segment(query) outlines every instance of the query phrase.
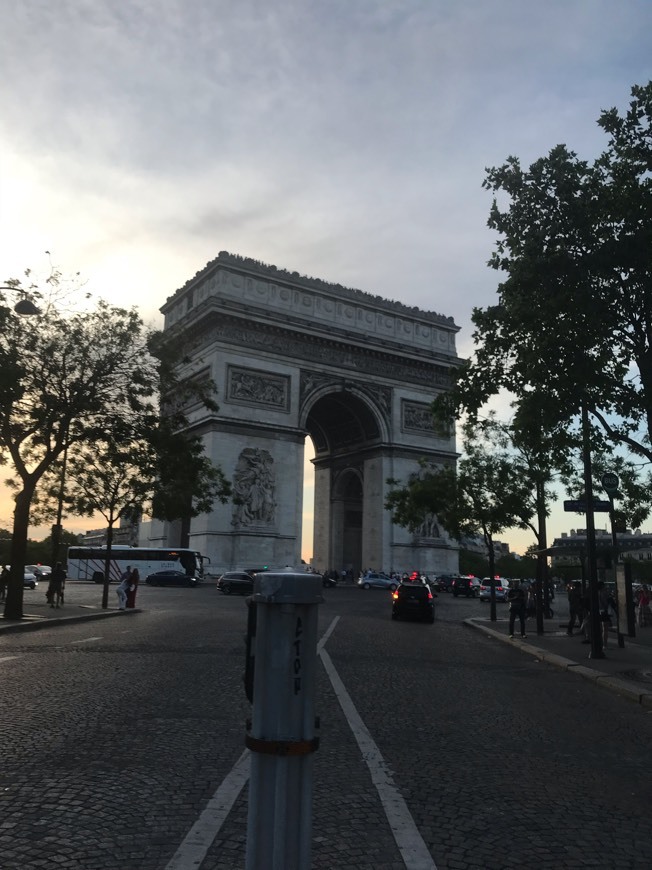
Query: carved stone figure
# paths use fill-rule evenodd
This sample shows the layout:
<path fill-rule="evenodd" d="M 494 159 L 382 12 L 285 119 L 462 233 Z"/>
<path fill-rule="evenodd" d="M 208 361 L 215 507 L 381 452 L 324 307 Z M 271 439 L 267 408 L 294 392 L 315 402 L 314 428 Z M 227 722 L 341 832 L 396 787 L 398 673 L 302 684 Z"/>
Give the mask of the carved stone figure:
<path fill-rule="evenodd" d="M 268 451 L 257 448 L 245 448 L 240 455 L 233 479 L 234 505 L 234 513 L 233 524 L 242 526 L 273 523 L 275 513 L 275 475 L 272 457 Z"/>
<path fill-rule="evenodd" d="M 437 522 L 436 517 L 433 513 L 428 513 L 420 527 L 417 529 L 416 536 L 422 538 L 438 538 L 441 536 L 439 526 Z"/>

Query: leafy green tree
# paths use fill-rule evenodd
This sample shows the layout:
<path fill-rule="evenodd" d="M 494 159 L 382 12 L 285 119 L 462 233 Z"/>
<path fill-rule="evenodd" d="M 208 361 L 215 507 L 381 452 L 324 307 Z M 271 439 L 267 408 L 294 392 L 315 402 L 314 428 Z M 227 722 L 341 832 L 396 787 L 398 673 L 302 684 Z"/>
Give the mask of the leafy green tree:
<path fill-rule="evenodd" d="M 504 448 L 500 440 L 496 441 L 496 432 L 484 439 L 478 437 L 472 426 L 468 426 L 465 431 L 464 454 L 456 470 L 448 465 L 433 468 L 424 462 L 420 473 L 413 475 L 402 488 L 397 481 L 389 481 L 393 486 L 386 500 L 386 506 L 392 513 L 394 522 L 415 531 L 429 513 L 435 514 L 442 525 L 452 537 L 458 540 L 465 536 L 482 535 L 488 552 L 489 576 L 495 577 L 495 561 L 494 538 L 509 528 L 527 528 L 532 515 L 531 482 L 524 468 Z M 491 603 L 491 620 L 496 620 L 495 594 L 492 588 Z"/>
<path fill-rule="evenodd" d="M 215 499 L 225 502 L 230 494 L 230 486 L 221 473 L 204 454 L 200 440 L 185 433 L 170 431 L 170 418 L 134 414 L 130 422 L 115 421 L 94 444 L 82 444 L 69 460 L 69 477 L 73 485 L 72 510 L 79 514 L 103 516 L 107 526 L 107 534 L 102 607 L 107 609 L 110 577 L 111 550 L 115 525 L 121 518 L 137 515 L 148 509 L 158 518 L 171 520 L 184 516 L 196 516 L 211 509 Z"/>
<path fill-rule="evenodd" d="M 31 504 L 36 490 L 45 473 L 61 458 L 65 450 L 77 444 L 95 441 L 103 431 L 107 414 L 118 416 L 135 408 L 155 410 L 157 369 L 143 339 L 143 324 L 136 312 L 113 307 L 101 302 L 90 312 L 70 312 L 56 306 L 43 307 L 40 315 L 23 319 L 10 308 L 0 304 L 0 454 L 0 461 L 13 465 L 16 486 L 11 561 L 11 575 L 4 612 L 5 618 L 20 619 L 23 614 L 23 592 L 22 573 L 25 562 Z"/>
<path fill-rule="evenodd" d="M 484 186 L 496 195 L 487 224 L 500 235 L 489 265 L 506 276 L 498 288 L 498 303 L 485 309 L 474 309 L 476 358 L 461 370 L 457 389 L 458 404 L 478 408 L 503 389 L 520 398 L 533 391 L 549 424 L 558 430 L 576 417 L 583 402 L 608 439 L 652 460 L 652 267 L 648 253 L 652 245 L 652 83 L 632 89 L 633 100 L 624 118 L 614 108 L 602 113 L 598 124 L 611 136 L 607 150 L 591 165 L 561 144 L 525 170 L 514 156 L 503 165 L 488 170 Z"/>

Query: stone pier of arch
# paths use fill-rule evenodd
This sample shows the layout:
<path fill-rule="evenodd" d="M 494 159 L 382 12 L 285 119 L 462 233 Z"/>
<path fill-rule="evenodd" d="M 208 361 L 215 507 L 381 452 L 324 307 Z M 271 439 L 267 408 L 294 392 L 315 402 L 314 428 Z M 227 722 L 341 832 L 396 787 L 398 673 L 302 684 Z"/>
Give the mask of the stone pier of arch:
<path fill-rule="evenodd" d="M 456 463 L 455 438 L 436 435 L 429 410 L 432 399 L 450 383 L 451 370 L 460 363 L 455 350 L 456 325 L 450 318 L 223 252 L 164 303 L 165 331 L 185 338 L 188 358 L 183 377 L 211 378 L 216 387 L 217 413 L 198 407 L 189 411 L 191 430 L 201 436 L 207 454 L 233 483 L 234 500 L 186 523 L 150 523 L 145 543 L 154 546 L 192 546 L 209 558 L 211 572 L 254 567 L 299 566 L 301 558 L 304 441 L 310 436 L 314 445 L 315 488 L 313 566 L 316 570 L 418 570 L 432 574 L 458 571 L 458 549 L 433 516 L 426 517 L 417 535 L 394 524 L 384 505 L 391 479 L 405 481 L 418 470 L 422 457 L 434 464 Z"/>

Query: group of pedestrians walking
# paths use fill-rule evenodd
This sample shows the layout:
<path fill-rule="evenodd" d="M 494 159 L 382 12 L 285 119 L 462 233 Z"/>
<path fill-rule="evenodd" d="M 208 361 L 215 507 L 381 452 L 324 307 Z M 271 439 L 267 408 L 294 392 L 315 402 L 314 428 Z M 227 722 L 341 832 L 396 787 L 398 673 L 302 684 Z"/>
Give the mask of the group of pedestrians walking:
<path fill-rule="evenodd" d="M 125 570 L 121 575 L 120 582 L 116 590 L 119 602 L 118 607 L 122 610 L 135 608 L 136 595 L 139 583 L 139 572 L 137 568 L 131 569 L 130 565 Z"/>

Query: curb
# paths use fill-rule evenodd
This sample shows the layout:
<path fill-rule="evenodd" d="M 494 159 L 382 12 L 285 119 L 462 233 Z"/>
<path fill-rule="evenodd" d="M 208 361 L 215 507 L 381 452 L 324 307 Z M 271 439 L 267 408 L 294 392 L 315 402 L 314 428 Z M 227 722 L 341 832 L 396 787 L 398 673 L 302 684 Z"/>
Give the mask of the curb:
<path fill-rule="evenodd" d="M 5 625 L 4 617 L 0 617 L 0 634 L 39 630 L 43 628 L 96 620 L 106 618 L 123 616 L 143 612 L 138 608 L 127 610 L 110 610 L 85 613 L 76 616 L 44 617 L 25 616 L 23 621 L 8 620 Z"/>
<path fill-rule="evenodd" d="M 624 698 L 635 702 L 648 709 L 652 709 L 652 690 L 646 691 L 637 684 L 618 677 L 602 673 L 575 661 L 535 646 L 519 638 L 511 638 L 503 633 L 478 623 L 471 617 L 464 620 L 464 624 L 513 647 L 519 648 L 523 651 L 572 674 L 576 674 L 581 677 Z"/>

